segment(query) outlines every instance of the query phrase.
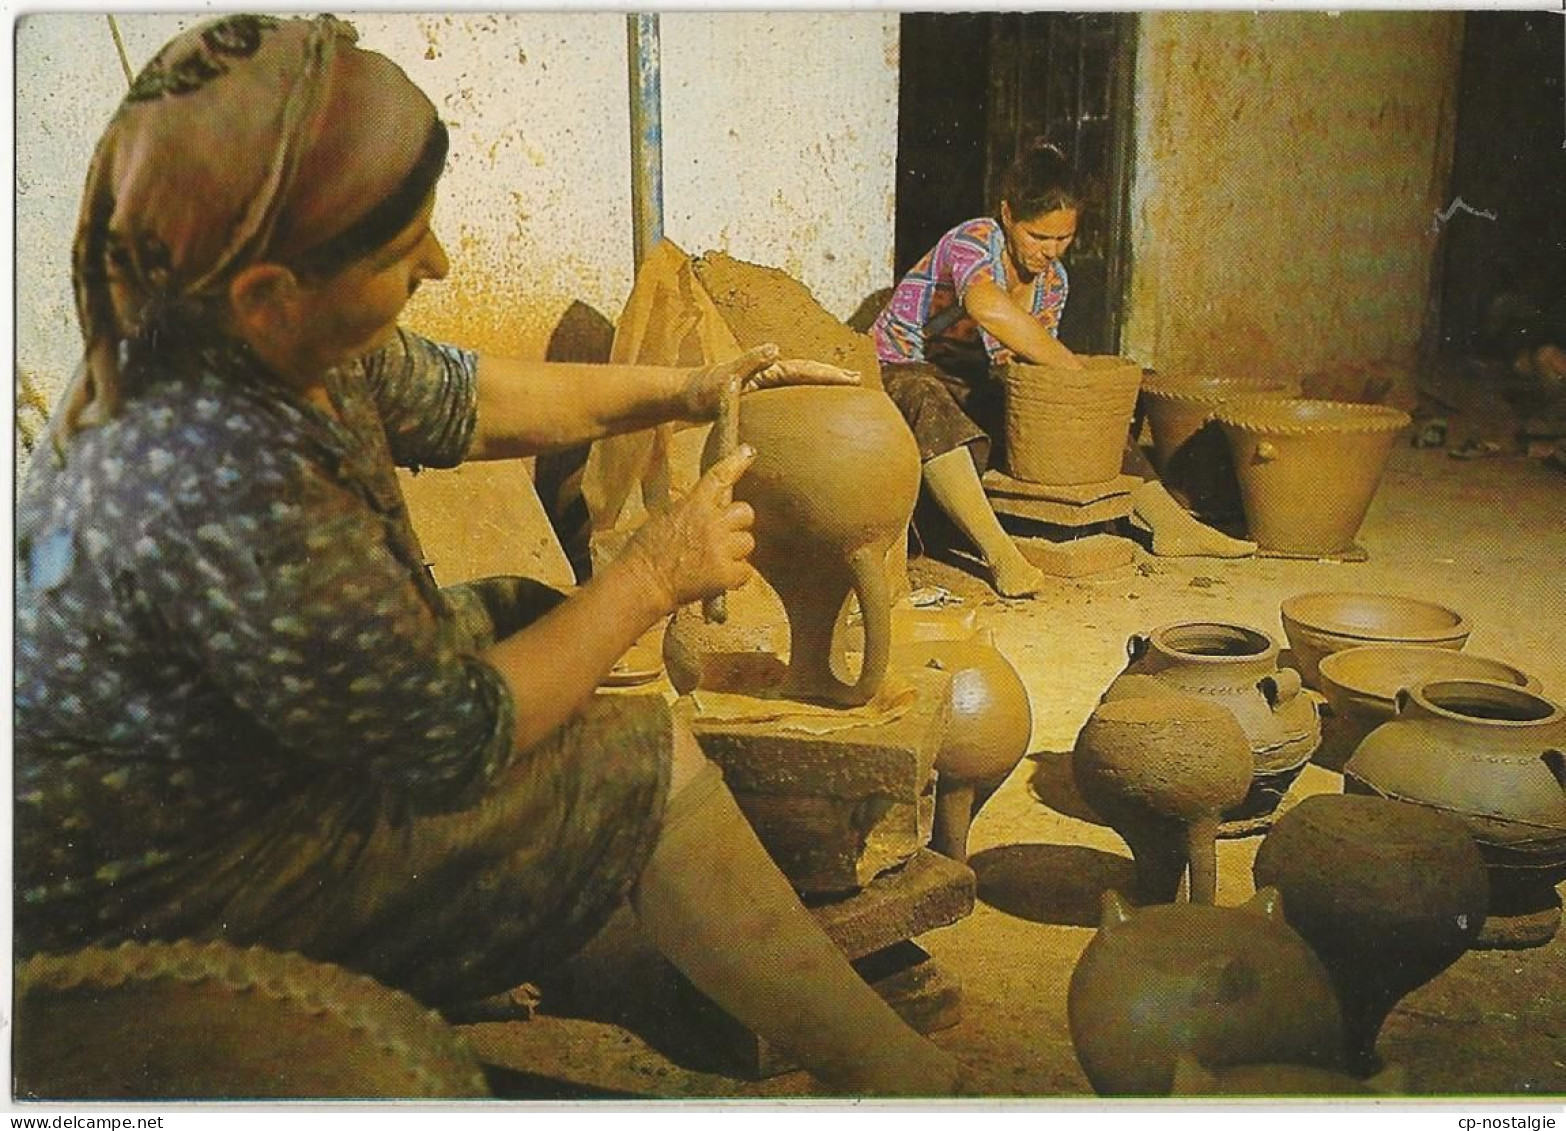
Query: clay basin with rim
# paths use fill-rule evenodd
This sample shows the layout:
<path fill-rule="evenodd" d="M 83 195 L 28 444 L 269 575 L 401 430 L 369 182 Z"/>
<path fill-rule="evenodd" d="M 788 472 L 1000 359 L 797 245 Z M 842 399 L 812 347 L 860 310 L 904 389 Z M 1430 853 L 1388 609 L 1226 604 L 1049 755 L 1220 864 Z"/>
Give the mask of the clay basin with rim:
<path fill-rule="evenodd" d="M 1218 406 L 1237 395 L 1258 395 L 1287 399 L 1299 395 L 1299 382 L 1281 378 L 1231 375 L 1154 373 L 1143 377 L 1141 397 L 1152 434 L 1154 457 L 1159 467 L 1165 467 L 1178 450 L 1209 421 Z"/>
<path fill-rule="evenodd" d="M 1280 616 L 1297 667 L 1307 687 L 1319 687 L 1319 663 L 1325 655 L 1376 643 L 1420 645 L 1452 650 L 1463 649 L 1472 627 L 1464 614 L 1435 603 L 1401 595 L 1350 591 L 1317 591 L 1293 595 L 1282 602 Z"/>
<path fill-rule="evenodd" d="M 1238 395 L 1218 405 L 1212 413 L 1229 446 L 1250 535 L 1264 552 L 1297 557 L 1327 557 L 1353 552 L 1355 538 L 1372 501 L 1396 438 L 1412 419 L 1401 410 L 1379 405 L 1321 400 Z"/>
<path fill-rule="evenodd" d="M 1514 685 L 1537 696 L 1543 693 L 1538 679 L 1502 661 L 1440 647 L 1424 645 L 1363 645 L 1322 656 L 1318 668 L 1319 689 L 1327 701 L 1322 720 L 1323 738 L 1315 760 L 1334 769 L 1340 768 L 1370 731 L 1396 717 L 1398 692 L 1427 682 L 1451 680 L 1484 680 Z"/>

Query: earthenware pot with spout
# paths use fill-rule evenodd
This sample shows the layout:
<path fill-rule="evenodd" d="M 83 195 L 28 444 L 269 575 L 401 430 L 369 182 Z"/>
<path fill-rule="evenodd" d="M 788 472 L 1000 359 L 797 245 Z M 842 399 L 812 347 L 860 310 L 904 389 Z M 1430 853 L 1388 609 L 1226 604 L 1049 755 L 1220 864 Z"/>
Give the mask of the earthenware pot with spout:
<path fill-rule="evenodd" d="M 1486 861 L 1491 886 L 1490 915 L 1476 945 L 1483 947 L 1539 946 L 1554 936 L 1561 920 L 1561 905 L 1555 887 L 1566 874 L 1566 710 L 1548 699 L 1513 684 L 1486 680 L 1428 681 L 1397 693 L 1397 716 L 1368 734 L 1344 767 L 1346 789 L 1431 806 L 1461 818 Z"/>
<path fill-rule="evenodd" d="M 790 627 L 789 665 L 782 695 L 850 707 L 868 702 L 883 682 L 890 650 L 890 596 L 883 560 L 894 538 L 904 537 L 920 484 L 920 457 L 913 435 L 888 395 L 864 387 L 794 386 L 757 391 L 739 398 L 739 439 L 756 450 L 756 459 L 734 488 L 734 499 L 750 503 L 755 512 L 753 564 L 781 599 Z M 851 592 L 857 595 L 864 626 L 863 662 L 851 684 L 833 673 L 833 660 L 842 661 L 833 633 Z"/>
<path fill-rule="evenodd" d="M 1242 625 L 1190 621 L 1131 636 L 1127 645 L 1129 663 L 1103 695 L 1103 701 L 1147 695 L 1193 695 L 1226 707 L 1244 731 L 1255 760 L 1254 777 L 1245 800 L 1223 813 L 1219 836 L 1245 835 L 1266 828 L 1277 806 L 1320 742 L 1320 696 L 1303 688 L 1296 670 L 1279 666 L 1279 644 L 1267 633 Z"/>

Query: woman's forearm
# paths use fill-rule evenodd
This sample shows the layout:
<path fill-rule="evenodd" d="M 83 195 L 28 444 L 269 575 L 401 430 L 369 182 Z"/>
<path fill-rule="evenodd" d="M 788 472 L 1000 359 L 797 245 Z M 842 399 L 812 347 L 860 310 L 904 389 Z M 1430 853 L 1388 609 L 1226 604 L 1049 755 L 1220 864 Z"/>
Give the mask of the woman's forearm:
<path fill-rule="evenodd" d="M 965 306 L 970 316 L 995 338 L 1025 361 L 1069 368 L 1081 368 L 1080 360 L 1051 334 L 1036 318 L 1019 306 L 999 287 L 990 280 L 981 278 L 973 280 L 965 299 Z"/>
<path fill-rule="evenodd" d="M 511 690 L 515 709 L 515 747 L 526 750 L 561 725 L 588 700 L 615 663 L 639 637 L 669 611 L 660 589 L 638 573 L 633 561 L 621 559 L 610 564 L 556 608 L 535 623 L 487 649 L 482 657 L 502 674 Z"/>
<path fill-rule="evenodd" d="M 479 362 L 477 433 L 469 459 L 515 458 L 651 426 L 680 417 L 687 410 L 692 369 L 655 366 L 558 363 L 485 356 Z"/>

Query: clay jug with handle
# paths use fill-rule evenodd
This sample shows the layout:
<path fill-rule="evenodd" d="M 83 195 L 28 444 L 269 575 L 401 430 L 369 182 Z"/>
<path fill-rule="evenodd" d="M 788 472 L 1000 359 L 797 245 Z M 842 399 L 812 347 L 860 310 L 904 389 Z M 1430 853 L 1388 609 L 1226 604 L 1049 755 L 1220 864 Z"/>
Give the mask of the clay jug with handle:
<path fill-rule="evenodd" d="M 790 664 L 781 692 L 787 697 L 853 707 L 871 700 L 884 678 L 890 650 L 890 599 L 884 561 L 894 539 L 904 537 L 919 490 L 921 468 L 917 445 L 901 414 L 886 393 L 861 387 L 791 386 L 749 393 L 739 400 L 739 439 L 756 450 L 756 460 L 734 489 L 734 498 L 749 503 L 755 512 L 753 564 L 780 597 L 789 620 Z M 856 593 L 864 622 L 863 662 L 853 683 L 843 682 L 832 670 L 838 649 L 833 634 L 850 592 Z"/>

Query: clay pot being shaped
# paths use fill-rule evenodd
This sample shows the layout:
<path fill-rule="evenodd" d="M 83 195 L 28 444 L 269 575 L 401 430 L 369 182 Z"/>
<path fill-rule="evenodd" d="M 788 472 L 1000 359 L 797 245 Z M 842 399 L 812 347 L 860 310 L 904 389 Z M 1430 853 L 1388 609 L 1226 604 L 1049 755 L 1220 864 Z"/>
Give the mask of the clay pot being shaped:
<path fill-rule="evenodd" d="M 1367 645 L 1325 655 L 1319 662 L 1317 684 L 1326 701 L 1322 713 L 1322 743 L 1313 759 L 1319 764 L 1340 770 L 1366 735 L 1396 715 L 1396 692 L 1425 682 L 1456 679 L 1478 679 L 1512 684 L 1537 695 L 1543 691 L 1537 679 L 1504 662 L 1446 648 L 1414 645 Z"/>
<path fill-rule="evenodd" d="M 1156 373 L 1145 376 L 1141 385 L 1141 400 L 1152 433 L 1154 461 L 1161 470 L 1169 467 L 1178 452 L 1211 418 L 1217 407 L 1236 396 L 1261 396 L 1287 398 L 1298 396 L 1299 382 L 1284 379 L 1253 376 L 1224 376 L 1204 374 L 1175 374 Z"/>
<path fill-rule="evenodd" d="M 1026 754 L 1032 733 L 1032 714 L 1027 690 L 1016 670 L 986 636 L 967 639 L 913 641 L 894 645 L 893 658 L 899 664 L 936 667 L 952 674 L 951 720 L 936 758 L 937 786 L 932 847 L 955 860 L 967 861 L 967 835 L 973 817 Z"/>
<path fill-rule="evenodd" d="M 1267 827 L 1278 805 L 1320 742 L 1319 696 L 1303 689 L 1296 671 L 1278 666 L 1279 646 L 1268 634 L 1252 628 L 1220 623 L 1194 622 L 1163 627 L 1150 633 L 1133 635 L 1127 643 L 1129 664 L 1104 693 L 1103 702 L 1152 695 L 1189 695 L 1205 698 L 1229 710 L 1244 731 L 1254 759 L 1252 784 L 1244 800 L 1222 814 L 1218 836 L 1248 835 Z"/>
<path fill-rule="evenodd" d="M 1297 1064 L 1335 1070 L 1342 1067 L 1342 1020 L 1328 975 L 1308 945 L 1285 923 L 1276 891 L 1265 889 L 1240 908 L 1191 903 L 1158 905 L 1132 912 L 1114 891 L 1105 893 L 1103 922 L 1077 962 L 1068 989 L 1068 1024 L 1077 1058 L 1097 1095 L 1167 1095 L 1173 1083 L 1176 1061 L 1184 1053 L 1213 1070 L 1241 1064 Z"/>
<path fill-rule="evenodd" d="M 867 702 L 881 686 L 889 656 L 890 633 L 889 592 L 883 561 L 893 539 L 904 537 L 920 484 L 920 457 L 912 434 L 890 398 L 878 390 L 857 387 L 799 386 L 761 390 L 739 398 L 739 439 L 756 449 L 756 460 L 734 488 L 734 497 L 754 507 L 756 548 L 751 561 L 782 601 L 790 628 L 789 668 L 780 692 L 785 696 L 849 707 Z M 834 631 L 850 592 L 857 594 L 864 625 L 863 661 L 854 683 L 845 683 L 833 673 Z"/>
<path fill-rule="evenodd" d="M 1250 535 L 1264 551 L 1290 556 L 1319 557 L 1349 553 L 1371 502 L 1397 434 L 1411 422 L 1408 414 L 1385 406 L 1316 400 L 1234 397 L 1213 411 L 1230 445 Z"/>
<path fill-rule="evenodd" d="M 1430 808 L 1370 796 L 1316 795 L 1305 799 L 1279 819 L 1262 844 L 1252 865 L 1255 882 L 1281 891 L 1286 921 L 1311 945 L 1331 976 L 1345 1019 L 1346 1059 L 1351 1071 L 1367 1076 L 1378 1067 L 1374 1043 L 1388 1013 L 1406 994 L 1438 975 L 1473 945 L 1485 921 L 1489 891 L 1484 860 L 1459 819 Z"/>
<path fill-rule="evenodd" d="M 1566 711 L 1551 701 L 1513 685 L 1487 681 L 1433 681 L 1397 693 L 1398 716 L 1368 734 L 1344 768 L 1346 790 L 1428 805 L 1461 818 L 1490 870 L 1489 917 L 1475 944 L 1476 948 L 1512 948 L 1541 945 L 1553 938 L 1561 919 L 1561 901 L 1554 887 L 1566 874 Z"/>
<path fill-rule="evenodd" d="M 1110 356 L 1082 356 L 1083 370 L 1068 370 L 1052 366 L 1014 363 L 1004 367 L 1006 456 L 1010 473 L 1019 480 L 1054 485 L 1075 485 L 1106 482 L 1118 476 L 1142 378 L 1141 366 L 1122 358 Z"/>
<path fill-rule="evenodd" d="M 1231 712 L 1213 701 L 1189 696 L 1163 695 L 1109 701 L 1099 705 L 1080 732 L 1072 756 L 1073 775 L 1081 797 L 1125 839 L 1137 863 L 1137 903 L 1144 905 L 1173 901 L 1187 866 L 1190 874 L 1189 901 L 1212 904 L 1216 885 L 1216 832 L 1219 813 L 1240 803 L 1248 793 L 1254 769 L 1249 742 Z"/>
<path fill-rule="evenodd" d="M 1372 644 L 1420 645 L 1453 650 L 1463 649 L 1472 628 L 1464 614 L 1427 600 L 1394 594 L 1344 591 L 1322 591 L 1296 594 L 1282 601 L 1279 616 L 1296 664 L 1307 687 L 1317 687 L 1320 660 L 1334 652 Z"/>
<path fill-rule="evenodd" d="M 1387 1096 L 1400 1094 L 1406 1090 L 1406 1073 L 1401 1066 L 1390 1066 L 1371 1079 L 1363 1080 L 1347 1072 L 1292 1064 L 1246 1065 L 1216 1070 L 1208 1069 L 1189 1055 L 1183 1055 L 1177 1062 L 1170 1096 L 1175 1097 L 1211 1096 L 1254 1097 L 1373 1095 Z"/>

